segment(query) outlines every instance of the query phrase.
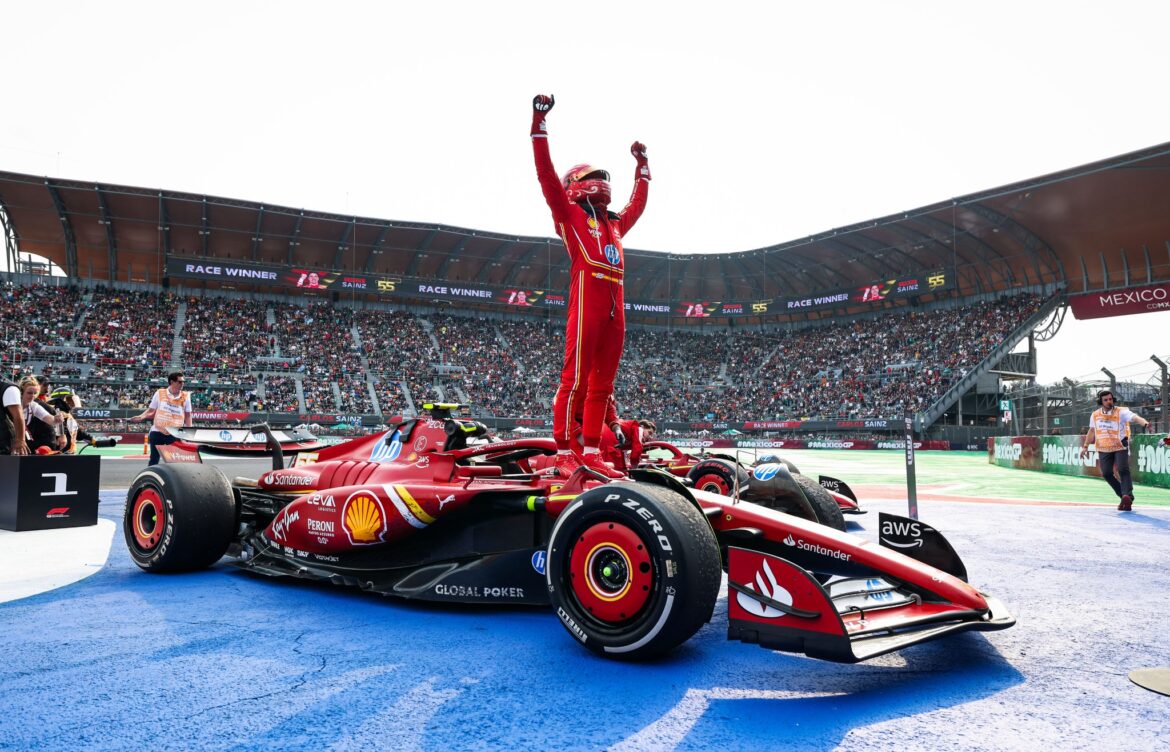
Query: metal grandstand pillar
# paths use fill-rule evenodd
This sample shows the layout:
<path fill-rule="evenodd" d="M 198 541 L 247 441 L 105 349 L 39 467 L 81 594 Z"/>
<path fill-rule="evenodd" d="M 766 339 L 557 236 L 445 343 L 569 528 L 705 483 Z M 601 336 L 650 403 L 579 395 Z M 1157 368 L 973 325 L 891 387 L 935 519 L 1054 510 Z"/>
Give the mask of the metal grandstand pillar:
<path fill-rule="evenodd" d="M 205 195 L 202 199 L 202 208 L 201 227 L 199 231 L 201 238 L 202 256 L 207 257 L 209 253 L 209 241 L 210 235 L 208 198 Z"/>
<path fill-rule="evenodd" d="M 381 247 L 384 242 L 386 237 L 393 225 L 389 223 L 382 227 L 367 256 L 363 269 L 364 274 L 372 271 L 374 258 L 381 253 Z M 429 243 L 429 238 L 432 238 L 437 231 L 437 227 L 429 237 L 427 242 Z"/>
<path fill-rule="evenodd" d="M 100 185 L 95 185 L 95 190 L 98 201 L 99 211 L 99 223 L 104 225 L 107 242 L 107 256 L 108 270 L 107 277 L 110 282 L 116 280 L 117 260 L 118 262 L 116 236 L 106 200 L 105 194 Z"/>
<path fill-rule="evenodd" d="M 534 259 L 540 248 L 539 244 L 533 243 L 527 251 L 516 260 L 508 271 L 503 280 L 504 286 L 510 286 L 514 284 L 521 270 L 528 268 Z M 551 249 L 551 241 L 545 240 L 546 249 Z"/>
<path fill-rule="evenodd" d="M 295 248 L 300 245 L 299 237 L 304 219 L 304 210 L 301 208 L 297 216 L 293 231 L 288 241 L 286 262 L 289 266 L 293 266 L 293 257 Z"/>
<path fill-rule="evenodd" d="M 1161 360 L 1156 356 L 1153 355 L 1149 358 L 1156 363 L 1161 369 L 1160 382 L 1160 416 L 1161 430 L 1164 432 L 1170 432 L 1170 420 L 1167 419 L 1168 391 L 1168 371 L 1167 364 Z"/>
<path fill-rule="evenodd" d="M 159 264 L 155 271 L 157 275 L 156 282 L 161 283 L 162 279 L 166 273 L 166 260 L 173 252 L 172 246 L 168 206 L 164 194 L 160 191 L 159 196 L 159 232 L 161 233 L 162 253 L 155 257 L 159 259 Z"/>
<path fill-rule="evenodd" d="M 445 280 L 451 261 L 461 255 L 463 250 L 474 235 L 473 233 L 464 237 L 454 249 L 447 253 L 434 276 L 440 280 Z"/>
<path fill-rule="evenodd" d="M 1042 261 L 1051 275 L 1050 279 L 1060 279 L 1058 266 L 1054 266 L 1054 260 L 1057 256 L 1054 250 L 1043 239 L 1036 235 L 1029 229 L 1008 216 L 996 211 L 981 203 L 972 202 L 964 205 L 964 208 L 988 221 L 995 227 L 1007 230 L 1021 243 L 1032 261 L 1034 270 L 1040 282 L 1044 281 L 1044 274 L 1041 268 Z"/>
<path fill-rule="evenodd" d="M 343 256 L 344 251 L 348 249 L 350 241 L 354 237 L 356 228 L 356 217 L 353 217 L 350 222 L 346 223 L 342 236 L 339 238 L 332 268 L 334 271 L 342 269 Z"/>
<path fill-rule="evenodd" d="M 76 277 L 78 272 L 77 265 L 77 253 L 75 237 L 68 214 L 57 188 L 45 179 L 45 184 L 57 210 L 65 238 L 66 254 L 65 272 L 68 277 Z"/>
<path fill-rule="evenodd" d="M 0 225 L 3 229 L 5 243 L 6 263 L 6 268 L 10 273 L 15 272 L 17 267 L 18 241 L 15 229 L 12 225 L 8 215 L 7 207 L 2 196 L 0 196 Z"/>
<path fill-rule="evenodd" d="M 258 256 L 259 244 L 263 241 L 262 230 L 262 225 L 265 209 L 264 205 L 259 205 L 257 213 L 257 219 L 256 224 L 252 238 L 251 259 L 256 262 Z"/>

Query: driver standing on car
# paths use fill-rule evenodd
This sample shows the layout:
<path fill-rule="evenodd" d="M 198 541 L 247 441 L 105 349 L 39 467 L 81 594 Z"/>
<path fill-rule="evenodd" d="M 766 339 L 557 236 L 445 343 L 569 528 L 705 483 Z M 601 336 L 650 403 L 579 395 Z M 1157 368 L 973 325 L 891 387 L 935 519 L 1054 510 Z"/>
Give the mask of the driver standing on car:
<path fill-rule="evenodd" d="M 625 322 L 623 236 L 635 225 L 645 208 L 650 177 L 645 146 L 637 141 L 630 146 L 636 161 L 634 189 L 627 205 L 620 213 L 609 212 L 610 193 L 609 174 L 586 163 L 574 166 L 559 179 L 552 162 L 548 145 L 545 118 L 556 102 L 551 95 L 537 95 L 534 99 L 531 133 L 538 179 L 556 229 L 570 257 L 571 276 L 565 350 L 560 382 L 553 404 L 553 431 L 557 449 L 555 465 L 565 476 L 582 464 L 608 477 L 623 477 L 603 461 L 599 449 L 608 399 L 612 396 L 616 374 L 624 344 Z M 571 416 L 582 413 L 583 453 L 578 457 L 571 448 Z"/>

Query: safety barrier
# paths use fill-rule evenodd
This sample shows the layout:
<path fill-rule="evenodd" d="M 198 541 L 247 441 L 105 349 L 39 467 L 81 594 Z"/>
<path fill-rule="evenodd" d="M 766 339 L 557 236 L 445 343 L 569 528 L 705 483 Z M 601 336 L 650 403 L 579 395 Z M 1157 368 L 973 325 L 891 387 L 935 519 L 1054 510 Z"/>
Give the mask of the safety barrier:
<path fill-rule="evenodd" d="M 1080 452 L 1082 438 L 1078 436 L 1013 436 L 989 438 L 987 447 L 989 464 L 1005 467 L 1076 476 L 1101 477 L 1095 447 L 1082 459 Z M 1170 447 L 1162 443 L 1162 434 L 1139 434 L 1132 437 L 1130 451 L 1130 466 L 1134 482 L 1143 485 L 1170 488 Z"/>

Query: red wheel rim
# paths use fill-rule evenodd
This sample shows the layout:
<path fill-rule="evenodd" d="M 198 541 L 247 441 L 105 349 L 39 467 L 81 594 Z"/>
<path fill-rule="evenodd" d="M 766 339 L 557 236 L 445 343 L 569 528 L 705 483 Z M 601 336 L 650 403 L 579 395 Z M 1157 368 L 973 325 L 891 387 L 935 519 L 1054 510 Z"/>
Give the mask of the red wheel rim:
<path fill-rule="evenodd" d="M 724 495 L 731 495 L 731 489 L 725 479 L 719 475 L 713 473 L 700 476 L 696 481 L 694 485 L 697 489 L 708 492 Z"/>
<path fill-rule="evenodd" d="M 157 546 L 162 537 L 165 526 L 165 508 L 158 493 L 153 488 L 145 488 L 136 496 L 132 510 L 131 521 L 135 541 L 139 548 L 145 551 L 151 551 Z"/>
<path fill-rule="evenodd" d="M 649 599 L 654 581 L 654 575 L 647 547 L 637 533 L 621 523 L 608 522 L 593 525 L 583 532 L 575 543 L 570 562 L 571 587 L 575 596 L 585 611 L 599 620 L 610 623 L 621 623 L 634 618 Z"/>

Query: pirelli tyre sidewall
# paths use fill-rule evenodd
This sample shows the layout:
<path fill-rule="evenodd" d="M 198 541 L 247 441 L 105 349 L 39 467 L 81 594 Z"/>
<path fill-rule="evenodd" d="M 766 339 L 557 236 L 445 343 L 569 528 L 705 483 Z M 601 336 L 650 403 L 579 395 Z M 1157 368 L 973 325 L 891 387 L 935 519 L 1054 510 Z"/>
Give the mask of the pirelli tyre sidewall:
<path fill-rule="evenodd" d="M 233 539 L 238 524 L 234 492 L 222 472 L 210 465 L 164 463 L 145 469 L 135 478 L 128 492 L 123 521 L 124 536 L 132 560 L 145 571 L 157 573 L 191 571 L 209 567 L 222 557 Z"/>
<path fill-rule="evenodd" d="M 726 496 L 731 496 L 735 494 L 737 482 L 741 491 L 746 490 L 750 480 L 750 475 L 742 466 L 729 460 L 718 458 L 709 458 L 701 461 L 690 470 L 687 477 L 693 482 L 694 488 L 701 490 Z"/>
<path fill-rule="evenodd" d="M 640 483 L 613 483 L 590 490 L 575 499 L 557 519 L 550 538 L 546 576 L 553 611 L 571 636 L 594 652 L 617 660 L 640 660 L 664 654 L 690 638 L 711 617 L 720 588 L 721 562 L 718 543 L 708 521 L 694 504 L 668 488 Z"/>

